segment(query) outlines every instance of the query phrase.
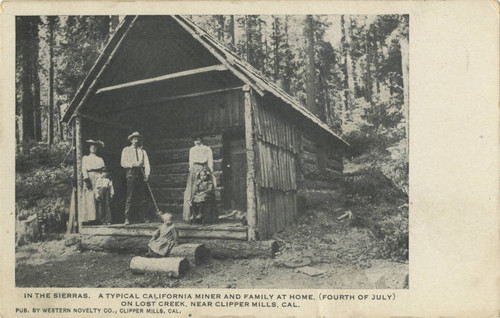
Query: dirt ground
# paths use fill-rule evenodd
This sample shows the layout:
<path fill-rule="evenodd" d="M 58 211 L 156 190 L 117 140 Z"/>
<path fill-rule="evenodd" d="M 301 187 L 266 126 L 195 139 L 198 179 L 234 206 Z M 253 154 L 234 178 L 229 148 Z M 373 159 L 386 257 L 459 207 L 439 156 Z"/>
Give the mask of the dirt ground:
<path fill-rule="evenodd" d="M 280 250 L 274 259 L 210 259 L 204 264 L 191 268 L 185 276 L 179 279 L 157 274 L 133 275 L 129 269 L 130 260 L 136 255 L 87 251 L 83 252 L 79 251 L 77 245 L 66 246 L 63 238 L 29 244 L 16 248 L 16 285 L 22 287 L 86 287 L 125 288 L 129 287 L 200 288 L 318 288 L 338 289 L 408 288 L 408 264 L 375 258 L 378 250 L 374 239 L 368 230 L 354 228 L 347 225 L 347 219 L 339 220 L 329 213 L 317 211 L 304 217 L 295 226 L 275 235 L 274 239 L 279 242 Z M 313 277 L 301 271 L 304 267 L 317 271 Z"/>

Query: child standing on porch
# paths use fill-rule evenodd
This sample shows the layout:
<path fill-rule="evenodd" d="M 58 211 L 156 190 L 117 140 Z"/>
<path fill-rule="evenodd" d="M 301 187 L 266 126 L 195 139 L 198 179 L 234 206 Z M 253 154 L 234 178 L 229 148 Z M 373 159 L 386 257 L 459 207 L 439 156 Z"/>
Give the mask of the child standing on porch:
<path fill-rule="evenodd" d="M 165 213 L 162 217 L 164 222 L 154 233 L 148 244 L 149 251 L 146 256 L 149 257 L 164 257 L 168 256 L 173 247 L 177 244 L 178 239 L 178 235 L 174 225 L 172 221 L 173 217 L 171 213 Z"/>
<path fill-rule="evenodd" d="M 98 220 L 103 224 L 108 225 L 111 223 L 111 210 L 110 205 L 114 195 L 114 191 L 113 184 L 105 167 L 102 167 L 101 174 L 97 177 L 94 192 L 95 190 L 96 208 L 96 212 Z"/>

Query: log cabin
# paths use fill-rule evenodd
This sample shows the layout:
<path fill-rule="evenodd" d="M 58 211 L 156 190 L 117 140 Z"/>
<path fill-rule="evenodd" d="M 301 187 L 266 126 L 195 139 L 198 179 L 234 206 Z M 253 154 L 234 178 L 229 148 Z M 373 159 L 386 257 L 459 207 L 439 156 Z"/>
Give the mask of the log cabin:
<path fill-rule="evenodd" d="M 214 173 L 217 179 L 216 197 L 218 209 L 246 211 L 248 225 L 231 232 L 242 240 L 265 240 L 293 223 L 306 206 L 319 202 L 327 202 L 331 206 L 340 206 L 342 202 L 342 187 L 343 157 L 348 145 L 324 123 L 287 93 L 185 16 L 126 16 L 94 64 L 62 118 L 71 127 L 75 154 L 74 175 L 76 181 L 74 209 L 70 213 L 71 227 L 78 223 L 78 199 L 82 191 L 81 158 L 89 150 L 82 143 L 88 139 L 101 139 L 107 146 L 100 152 L 113 179 L 116 193 L 112 208 L 115 223 L 122 222 L 126 189 L 125 172 L 120 166 L 121 149 L 129 144 L 127 136 L 137 130 L 144 135 L 144 147 L 150 156 L 151 172 L 150 184 L 161 211 L 174 213 L 181 220 L 184 189 L 188 173 L 188 156 L 192 141 L 190 137 L 193 133 L 203 133 L 205 144 L 212 148 L 214 157 Z"/>

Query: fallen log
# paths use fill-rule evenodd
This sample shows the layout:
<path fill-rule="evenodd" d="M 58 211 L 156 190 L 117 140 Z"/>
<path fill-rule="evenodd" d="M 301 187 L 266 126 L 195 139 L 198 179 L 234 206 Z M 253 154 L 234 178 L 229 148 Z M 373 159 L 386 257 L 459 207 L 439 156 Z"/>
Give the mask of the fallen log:
<path fill-rule="evenodd" d="M 214 239 L 210 240 L 205 240 L 203 243 L 210 252 L 210 256 L 214 258 L 223 259 L 231 258 L 236 259 L 261 258 L 274 258 L 276 252 L 278 251 L 279 247 L 277 242 L 273 240 L 263 241 L 250 241 L 228 240 L 217 240 Z"/>
<path fill-rule="evenodd" d="M 177 278 L 182 276 L 188 271 L 189 267 L 189 262 L 185 258 L 179 257 L 151 258 L 141 257 L 137 256 L 131 259 L 130 268 L 133 274 L 156 273 L 164 273 Z"/>
<path fill-rule="evenodd" d="M 90 235 L 81 235 L 81 249 L 83 250 L 106 251 L 124 253 L 132 253 L 137 254 L 144 253 L 148 251 L 148 247 L 147 246 L 151 236 L 112 236 Z"/>
<path fill-rule="evenodd" d="M 174 246 L 170 252 L 169 257 L 183 257 L 187 259 L 190 263 L 194 265 L 198 265 L 204 262 L 209 256 L 209 252 L 206 248 L 204 244 L 182 244 L 180 245 Z"/>

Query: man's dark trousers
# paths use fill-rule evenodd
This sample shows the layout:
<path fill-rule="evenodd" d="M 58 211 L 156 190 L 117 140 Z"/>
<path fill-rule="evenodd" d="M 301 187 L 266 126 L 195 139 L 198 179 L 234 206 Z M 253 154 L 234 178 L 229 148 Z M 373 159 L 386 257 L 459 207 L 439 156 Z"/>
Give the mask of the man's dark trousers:
<path fill-rule="evenodd" d="M 135 220 L 136 221 L 143 221 L 144 215 L 140 212 L 145 208 L 144 203 L 145 186 L 144 175 L 142 171 L 143 168 L 137 167 L 127 169 L 126 175 L 127 183 L 127 197 L 125 207 L 125 219 L 129 221 Z"/>

